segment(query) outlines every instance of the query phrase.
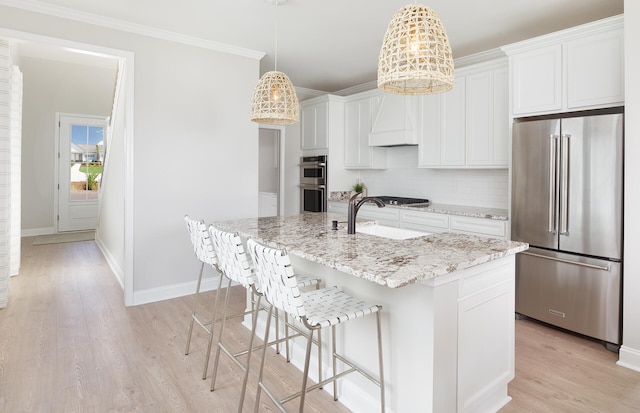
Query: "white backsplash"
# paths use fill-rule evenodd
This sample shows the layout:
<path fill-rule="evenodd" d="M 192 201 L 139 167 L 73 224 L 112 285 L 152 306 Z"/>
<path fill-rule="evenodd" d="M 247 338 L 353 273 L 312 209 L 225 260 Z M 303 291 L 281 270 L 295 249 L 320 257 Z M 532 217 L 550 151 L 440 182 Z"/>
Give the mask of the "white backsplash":
<path fill-rule="evenodd" d="M 418 155 L 417 147 L 413 146 L 387 148 L 388 164 L 388 170 L 360 170 L 360 179 L 368 187 L 368 195 L 385 195 L 427 198 L 433 203 L 461 205 L 504 209 L 508 208 L 508 169 L 433 169 L 417 168 Z"/>

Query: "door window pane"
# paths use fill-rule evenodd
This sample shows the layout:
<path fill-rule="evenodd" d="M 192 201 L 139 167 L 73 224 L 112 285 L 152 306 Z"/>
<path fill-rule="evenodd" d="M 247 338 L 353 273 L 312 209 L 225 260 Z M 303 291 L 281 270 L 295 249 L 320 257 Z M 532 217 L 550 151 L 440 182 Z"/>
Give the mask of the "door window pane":
<path fill-rule="evenodd" d="M 69 197 L 70 201 L 78 201 L 93 200 L 98 198 L 98 191 L 102 175 L 102 162 L 104 158 L 104 127 L 98 126 L 74 125 L 71 128 L 70 157 L 70 174 Z"/>

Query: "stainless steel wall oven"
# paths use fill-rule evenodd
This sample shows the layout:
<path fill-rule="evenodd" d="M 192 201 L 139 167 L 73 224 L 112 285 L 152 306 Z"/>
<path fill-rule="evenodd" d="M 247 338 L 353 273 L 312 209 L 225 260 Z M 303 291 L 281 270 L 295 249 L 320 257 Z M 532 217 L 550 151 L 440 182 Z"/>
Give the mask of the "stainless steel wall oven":
<path fill-rule="evenodd" d="M 309 156 L 301 158 L 300 169 L 301 212 L 326 212 L 326 202 L 327 198 L 326 194 L 327 176 L 327 155 Z"/>

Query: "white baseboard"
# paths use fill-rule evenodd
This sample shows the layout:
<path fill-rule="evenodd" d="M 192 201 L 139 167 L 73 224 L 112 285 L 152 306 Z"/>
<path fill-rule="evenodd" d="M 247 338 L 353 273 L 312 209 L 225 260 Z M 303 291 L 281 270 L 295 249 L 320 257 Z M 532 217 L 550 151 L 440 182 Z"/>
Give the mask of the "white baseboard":
<path fill-rule="evenodd" d="M 134 291 L 133 306 L 155 302 L 190 295 L 195 293 L 197 286 L 197 280 L 187 282 L 166 286 L 139 291 Z M 219 279 L 217 275 L 211 277 L 203 278 L 201 286 L 201 291 L 208 291 L 217 289 Z"/>
<path fill-rule="evenodd" d="M 55 234 L 56 232 L 55 227 L 46 227 L 48 228 L 43 228 L 25 229 L 21 230 L 21 235 L 22 237 L 26 237 L 44 235 Z"/>
<path fill-rule="evenodd" d="M 619 359 L 617 363 L 619 365 L 640 372 L 640 350 L 631 348 L 623 345 L 620 349 L 619 354 Z"/>
<path fill-rule="evenodd" d="M 95 241 L 98 247 L 101 251 L 113 273 L 122 288 L 124 289 L 124 273 L 119 264 L 113 255 L 102 241 L 97 232 L 96 233 Z"/>

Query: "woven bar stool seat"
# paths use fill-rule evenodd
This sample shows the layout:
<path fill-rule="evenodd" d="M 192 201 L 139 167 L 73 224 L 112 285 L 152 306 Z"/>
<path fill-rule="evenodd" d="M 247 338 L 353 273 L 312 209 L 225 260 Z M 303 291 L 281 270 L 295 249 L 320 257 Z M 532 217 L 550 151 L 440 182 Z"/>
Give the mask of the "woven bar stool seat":
<path fill-rule="evenodd" d="M 304 301 L 306 316 L 306 322 L 312 326 L 328 327 L 378 312 L 381 308 L 377 305 L 366 302 L 355 298 L 339 290 L 335 287 L 329 287 L 304 293 Z M 297 321 L 304 322 L 302 317 L 296 317 Z"/>
<path fill-rule="evenodd" d="M 263 350 L 256 397 L 255 412 L 258 412 L 260 396 L 263 390 L 281 411 L 286 411 L 283 404 L 300 396 L 299 412 L 304 411 L 306 393 L 333 381 L 334 400 L 338 400 L 336 379 L 352 372 L 358 372 L 380 387 L 381 411 L 385 412 L 385 402 L 380 313 L 382 307 L 353 297 L 334 287 L 305 292 L 298 288 L 297 276 L 294 272 L 288 255 L 284 250 L 267 247 L 249 238 L 247 247 L 253 259 L 258 280 L 262 288 L 264 297 L 269 305 L 270 313 L 275 308 L 284 311 L 308 329 L 307 341 L 301 391 L 280 399 L 275 397 L 263 381 L 263 376 L 266 354 L 266 346 Z M 342 355 L 336 353 L 336 325 L 374 314 L 376 315 L 379 379 L 375 378 Z M 319 332 L 324 327 L 331 327 L 332 335 L 331 345 L 332 349 L 332 377 L 323 380 L 320 376 L 318 383 L 312 386 L 307 386 L 311 350 L 314 332 Z M 338 374 L 336 366 L 337 359 L 349 367 Z M 267 317 L 264 341 L 268 340 L 271 317 Z"/>

